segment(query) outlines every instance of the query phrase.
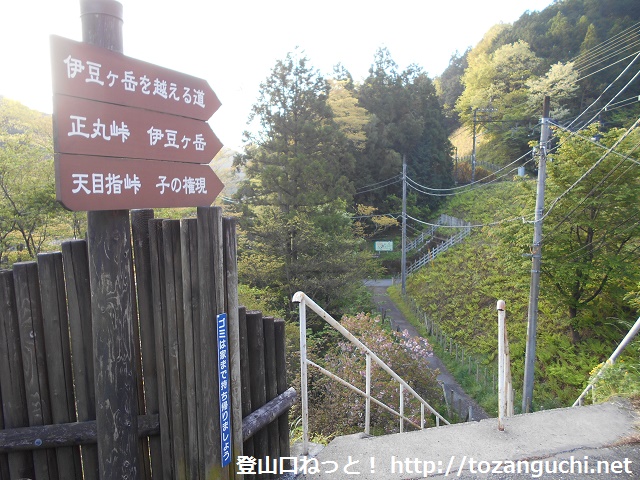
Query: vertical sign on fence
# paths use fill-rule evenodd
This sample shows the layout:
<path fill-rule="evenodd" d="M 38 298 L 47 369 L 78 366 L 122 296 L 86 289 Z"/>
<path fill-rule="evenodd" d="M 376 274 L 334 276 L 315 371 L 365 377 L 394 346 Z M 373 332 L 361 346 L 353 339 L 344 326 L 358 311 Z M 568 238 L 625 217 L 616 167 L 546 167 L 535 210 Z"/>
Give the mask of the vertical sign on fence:
<path fill-rule="evenodd" d="M 227 314 L 219 314 L 217 317 L 217 336 L 218 352 L 220 411 L 221 453 L 222 467 L 229 465 L 231 461 L 231 423 L 229 389 L 229 376 L 228 353 L 227 330 Z"/>

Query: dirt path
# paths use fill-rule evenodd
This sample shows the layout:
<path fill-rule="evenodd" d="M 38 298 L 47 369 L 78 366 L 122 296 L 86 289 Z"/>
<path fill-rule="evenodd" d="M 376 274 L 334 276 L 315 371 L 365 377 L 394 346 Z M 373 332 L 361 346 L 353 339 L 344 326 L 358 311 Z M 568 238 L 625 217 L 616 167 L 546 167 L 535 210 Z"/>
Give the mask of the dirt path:
<path fill-rule="evenodd" d="M 446 392 L 449 402 L 452 389 L 454 393 L 454 407 L 461 418 L 466 418 L 469 411 L 469 407 L 471 407 L 471 419 L 475 421 L 488 418 L 487 414 L 481 406 L 474 401 L 471 397 L 467 395 L 447 369 L 441 360 L 435 354 L 427 360 L 432 369 L 438 369 L 440 373 L 437 378 Z M 378 280 L 374 281 L 368 281 L 367 285 L 373 293 L 374 301 L 378 307 L 379 311 L 384 313 L 385 317 L 389 319 L 394 330 L 401 331 L 407 330 L 411 336 L 419 336 L 416 329 L 404 316 L 390 298 L 387 293 L 387 289 L 391 284 L 391 280 Z"/>

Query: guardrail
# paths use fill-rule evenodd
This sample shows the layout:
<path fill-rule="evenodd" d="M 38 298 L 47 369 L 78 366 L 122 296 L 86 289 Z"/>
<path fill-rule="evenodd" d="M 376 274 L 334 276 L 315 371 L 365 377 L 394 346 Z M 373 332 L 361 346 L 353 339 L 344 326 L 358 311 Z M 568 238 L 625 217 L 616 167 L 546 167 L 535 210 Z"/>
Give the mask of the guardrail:
<path fill-rule="evenodd" d="M 372 351 L 355 337 L 351 333 L 319 306 L 303 292 L 297 292 L 293 297 L 292 301 L 299 304 L 300 346 L 301 381 L 303 440 L 303 454 L 308 455 L 308 418 L 307 365 L 311 365 L 327 376 L 335 380 L 365 398 L 365 433 L 370 434 L 370 410 L 372 401 L 391 413 L 400 418 L 400 432 L 404 432 L 404 422 L 406 421 L 423 430 L 425 422 L 425 409 L 435 416 L 436 426 L 439 426 L 441 421 L 447 424 L 451 424 L 433 408 L 383 361 Z M 307 306 L 366 355 L 366 374 L 365 392 L 313 362 L 307 358 L 306 317 L 306 310 Z M 371 396 L 371 361 L 375 362 L 395 380 L 399 383 L 399 412 Z M 404 415 L 404 391 L 408 392 L 421 403 L 421 418 L 420 426 Z"/>

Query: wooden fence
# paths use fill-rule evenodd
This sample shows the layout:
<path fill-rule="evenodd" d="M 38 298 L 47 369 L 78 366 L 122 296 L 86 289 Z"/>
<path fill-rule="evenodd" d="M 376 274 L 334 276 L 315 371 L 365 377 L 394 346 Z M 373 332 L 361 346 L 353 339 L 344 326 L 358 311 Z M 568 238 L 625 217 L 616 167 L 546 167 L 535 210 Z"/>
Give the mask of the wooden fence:
<path fill-rule="evenodd" d="M 70 479 L 127 478 L 115 472 L 99 473 L 99 456 L 114 454 L 100 450 L 100 435 L 121 435 L 137 425 L 138 448 L 124 454 L 134 467 L 135 479 L 209 479 L 234 478 L 237 455 L 252 455 L 257 458 L 289 456 L 289 431 L 286 410 L 293 402 L 296 393 L 286 387 L 284 323 L 238 307 L 235 220 L 222 217 L 219 207 L 198 208 L 198 219 L 156 220 L 152 210 L 132 211 L 133 259 L 121 258 L 131 266 L 136 284 L 124 287 L 133 297 L 132 359 L 136 366 L 134 378 L 124 378 L 122 383 L 131 387 L 137 396 L 137 412 L 113 411 L 114 429 L 101 432 L 96 423 L 96 406 L 104 408 L 105 398 L 97 398 L 96 375 L 119 375 L 97 362 L 97 349 L 132 339 L 95 338 L 91 309 L 90 262 L 85 240 L 64 242 L 61 252 L 40 254 L 35 262 L 14 263 L 12 270 L 0 270 L 0 479 Z M 227 312 L 229 320 L 229 363 L 231 406 L 230 430 L 234 457 L 229 467 L 221 468 L 221 432 L 228 428 L 220 422 L 216 320 L 216 313 Z"/>

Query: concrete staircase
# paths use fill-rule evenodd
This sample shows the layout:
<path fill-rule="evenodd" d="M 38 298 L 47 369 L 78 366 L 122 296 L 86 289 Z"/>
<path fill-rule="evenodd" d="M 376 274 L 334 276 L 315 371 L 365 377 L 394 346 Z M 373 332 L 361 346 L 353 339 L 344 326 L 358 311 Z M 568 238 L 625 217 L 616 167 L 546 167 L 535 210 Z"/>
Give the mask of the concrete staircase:
<path fill-rule="evenodd" d="M 551 410 L 506 418 L 504 432 L 497 431 L 497 418 L 412 432 L 376 437 L 367 437 L 362 434 L 338 437 L 315 455 L 319 472 L 295 477 L 314 479 L 399 479 L 428 478 L 551 479 L 615 479 L 640 478 L 640 432 L 637 427 L 640 418 L 637 411 L 626 401 L 621 400 L 599 405 Z M 545 468 L 552 471 L 555 467 L 556 473 L 545 473 Z"/>

